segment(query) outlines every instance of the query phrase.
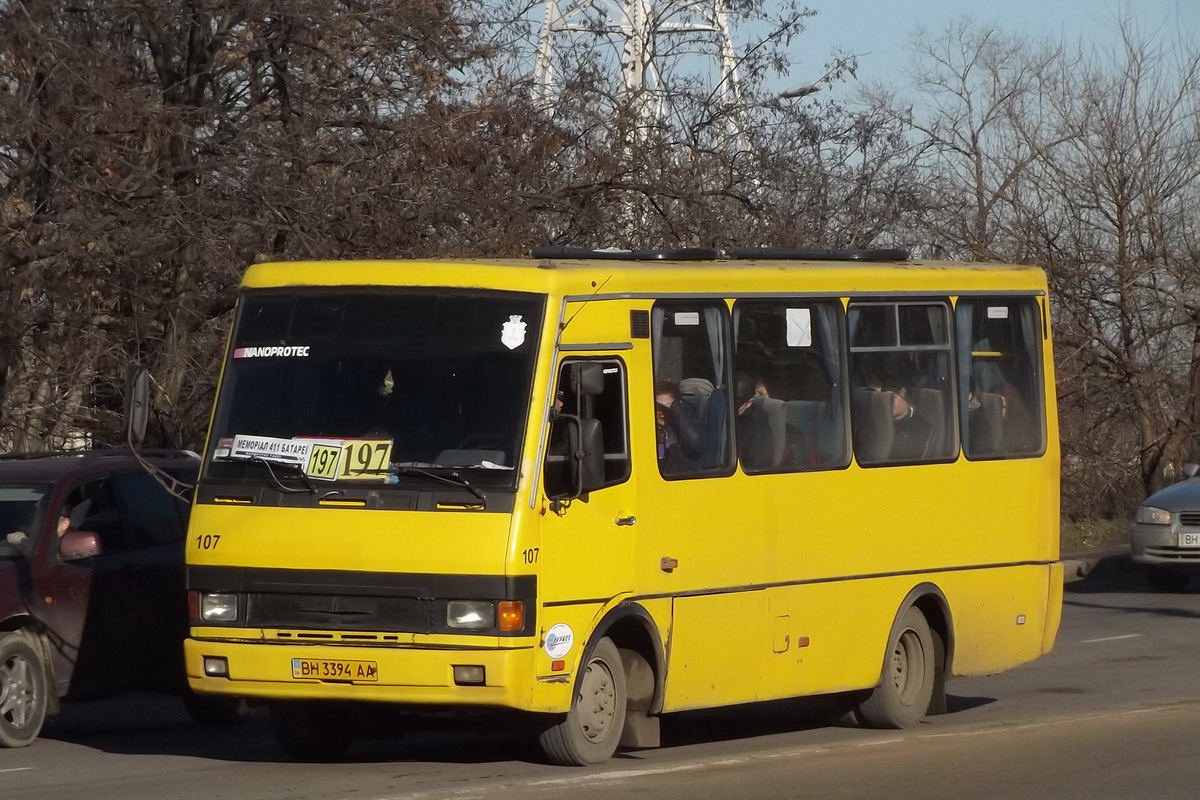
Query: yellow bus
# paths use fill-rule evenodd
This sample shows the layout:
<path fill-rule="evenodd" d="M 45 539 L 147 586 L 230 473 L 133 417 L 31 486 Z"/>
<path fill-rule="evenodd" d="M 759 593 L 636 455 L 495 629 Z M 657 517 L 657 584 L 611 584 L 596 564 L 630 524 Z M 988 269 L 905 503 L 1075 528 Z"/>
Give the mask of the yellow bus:
<path fill-rule="evenodd" d="M 912 260 L 901 250 L 741 250 L 724 257 L 704 249 L 622 252 L 545 248 L 528 260 L 259 263 L 245 273 L 194 504 L 187 555 L 191 628 L 184 650 L 192 689 L 267 701 L 281 747 L 296 759 L 335 759 L 380 709 L 528 712 L 549 761 L 577 765 L 602 762 L 619 747 L 654 747 L 661 714 L 806 695 L 838 695 L 864 726 L 903 728 L 944 709 L 947 678 L 1003 671 L 1050 651 L 1059 625 L 1063 574 L 1058 558 L 1059 456 L 1046 279 L 1038 267 Z"/>

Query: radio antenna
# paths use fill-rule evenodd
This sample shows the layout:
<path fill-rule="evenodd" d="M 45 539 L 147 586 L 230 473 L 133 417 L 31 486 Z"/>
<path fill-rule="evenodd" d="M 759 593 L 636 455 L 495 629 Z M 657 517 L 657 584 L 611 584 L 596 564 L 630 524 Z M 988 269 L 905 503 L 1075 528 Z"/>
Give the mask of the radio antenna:
<path fill-rule="evenodd" d="M 593 281 L 594 291 L 582 304 L 560 327 L 559 333 L 561 342 L 561 335 L 567 328 L 574 319 L 586 306 L 604 287 L 608 283 L 612 276 L 610 273 L 598 286 Z"/>

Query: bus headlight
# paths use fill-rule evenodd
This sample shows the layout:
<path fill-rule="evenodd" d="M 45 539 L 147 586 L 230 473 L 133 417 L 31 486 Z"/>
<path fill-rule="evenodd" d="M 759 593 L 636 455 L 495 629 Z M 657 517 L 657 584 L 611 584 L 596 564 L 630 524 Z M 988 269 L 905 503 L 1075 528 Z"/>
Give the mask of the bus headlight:
<path fill-rule="evenodd" d="M 1136 512 L 1135 518 L 1138 523 L 1160 525 L 1170 525 L 1172 521 L 1172 512 L 1159 508 L 1148 506 L 1139 506 Z"/>
<path fill-rule="evenodd" d="M 237 620 L 239 608 L 238 595 L 226 593 L 201 593 L 200 598 L 200 620 L 206 622 L 233 622 Z"/>
<path fill-rule="evenodd" d="M 487 601 L 450 601 L 447 605 L 446 623 L 449 628 L 477 630 L 494 628 L 495 623 L 495 606 L 493 602 Z"/>

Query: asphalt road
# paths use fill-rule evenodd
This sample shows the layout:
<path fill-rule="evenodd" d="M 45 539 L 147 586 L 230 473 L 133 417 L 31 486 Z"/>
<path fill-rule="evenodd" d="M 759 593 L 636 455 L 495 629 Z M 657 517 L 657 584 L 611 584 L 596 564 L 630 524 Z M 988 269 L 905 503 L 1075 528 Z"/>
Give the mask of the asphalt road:
<path fill-rule="evenodd" d="M 951 710 L 911 731 L 890 732 L 826 726 L 820 703 L 792 701 L 676 715 L 664 720 L 662 749 L 625 754 L 596 769 L 546 767 L 526 735 L 482 726 L 413 731 L 402 738 L 373 739 L 357 744 L 344 762 L 332 765 L 293 764 L 281 756 L 264 718 L 232 730 L 193 727 L 176 700 L 141 696 L 68 707 L 31 748 L 0 752 L 0 797 L 4 800 L 94 798 L 155 799 L 345 798 L 349 800 L 580 798 L 705 798 L 955 798 L 1192 798 L 1200 794 L 1200 762 L 1195 755 L 1200 719 L 1200 634 L 1200 587 L 1179 595 L 1154 595 L 1135 573 L 1111 564 L 1068 586 L 1063 623 L 1054 654 L 999 676 L 955 680 L 950 684 Z"/>

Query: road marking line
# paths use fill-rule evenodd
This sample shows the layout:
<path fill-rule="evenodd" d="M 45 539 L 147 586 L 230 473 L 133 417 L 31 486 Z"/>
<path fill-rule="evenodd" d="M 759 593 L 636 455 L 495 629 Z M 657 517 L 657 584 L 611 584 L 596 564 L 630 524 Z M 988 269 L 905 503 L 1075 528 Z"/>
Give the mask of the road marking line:
<path fill-rule="evenodd" d="M 1104 711 L 1017 724 L 999 724 L 982 728 L 934 733 L 914 733 L 908 736 L 893 736 L 832 744 L 813 744 L 793 746 L 770 751 L 747 753 L 741 756 L 726 757 L 715 760 L 700 759 L 680 764 L 640 769 L 618 770 L 557 778 L 532 778 L 502 779 L 492 785 L 480 796 L 478 786 L 456 789 L 418 791 L 395 795 L 378 795 L 373 800 L 425 800 L 453 798 L 457 800 L 469 800 L 500 792 L 513 792 L 525 788 L 567 787 L 620 781 L 625 779 L 700 770 L 717 766 L 729 766 L 767 762 L 833 752 L 846 748 L 859 748 L 956 737 L 1006 734 L 1098 720 L 1115 719 L 1178 709 L 1174 704 L 1113 711 Z"/>
<path fill-rule="evenodd" d="M 580 776 L 561 778 L 544 779 L 526 782 L 526 785 L 535 786 L 581 784 L 607 782 L 631 778 L 674 773 L 694 770 L 709 766 L 709 762 L 699 762 L 667 767 L 651 768 L 635 770 L 623 770 Z"/>
<path fill-rule="evenodd" d="M 1083 640 L 1082 643 L 1096 643 L 1121 640 L 1141 637 L 1141 634 L 1130 634 Z"/>
<path fill-rule="evenodd" d="M 953 731 L 942 733 L 918 734 L 913 739 L 931 739 L 955 737 L 976 736 L 1032 730 L 1060 725 L 1099 720 L 1115 719 L 1156 712 L 1164 709 L 1169 710 L 1172 706 L 1157 706 L 1149 708 L 1142 708 L 1111 712 L 1102 712 L 1020 724 L 1001 724 L 991 727 L 973 730 Z"/>
<path fill-rule="evenodd" d="M 12 768 L 0 769 L 0 773 L 3 773 L 32 770 L 36 768 L 33 767 L 20 767 L 16 768 Z"/>

